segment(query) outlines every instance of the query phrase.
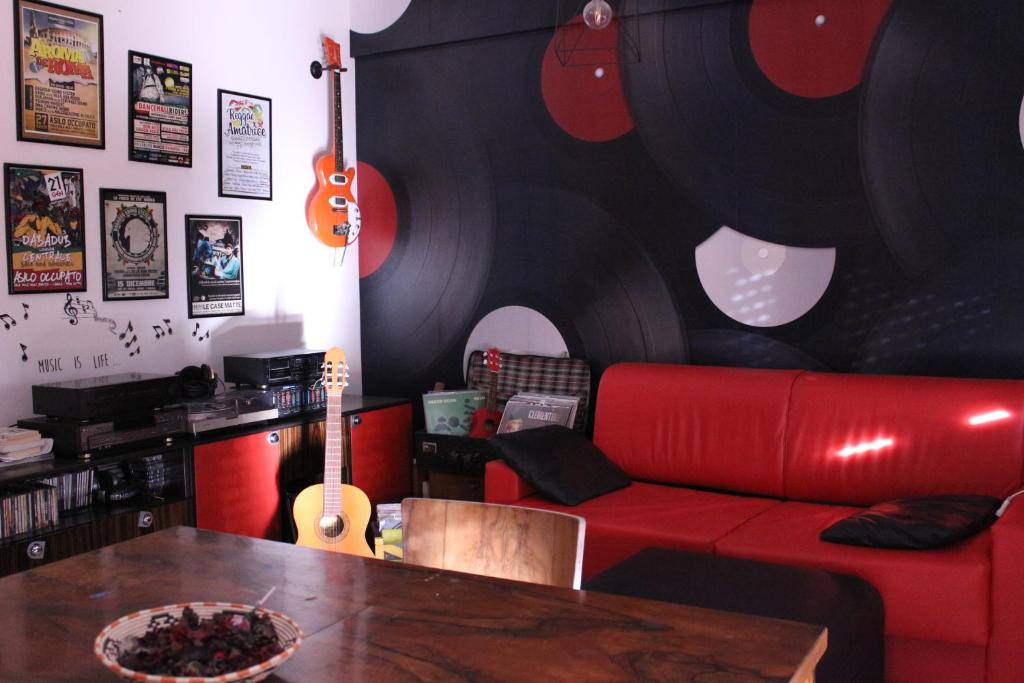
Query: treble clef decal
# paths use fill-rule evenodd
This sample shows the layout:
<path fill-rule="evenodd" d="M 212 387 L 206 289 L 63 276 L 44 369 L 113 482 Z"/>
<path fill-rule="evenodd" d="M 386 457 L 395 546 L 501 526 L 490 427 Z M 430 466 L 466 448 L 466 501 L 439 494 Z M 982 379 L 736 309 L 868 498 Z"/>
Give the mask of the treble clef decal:
<path fill-rule="evenodd" d="M 77 325 L 78 323 L 79 309 L 74 304 L 71 294 L 70 293 L 66 295 L 67 297 L 63 309 L 65 314 L 69 319 L 69 323 L 72 325 Z"/>

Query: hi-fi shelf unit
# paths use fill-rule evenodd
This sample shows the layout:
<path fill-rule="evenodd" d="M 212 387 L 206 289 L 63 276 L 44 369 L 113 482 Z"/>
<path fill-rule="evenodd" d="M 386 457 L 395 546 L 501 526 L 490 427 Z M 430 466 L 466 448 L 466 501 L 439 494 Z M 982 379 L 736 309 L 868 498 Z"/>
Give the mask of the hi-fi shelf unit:
<path fill-rule="evenodd" d="M 0 577 L 175 525 L 187 525 L 288 541 L 290 520 L 288 494 L 297 486 L 313 482 L 323 470 L 324 436 L 324 411 L 188 437 L 175 438 L 172 445 L 132 449 L 87 460 L 58 459 L 0 468 L 0 486 L 36 480 L 119 464 L 139 463 L 159 453 L 179 477 L 174 477 L 158 497 L 145 495 L 118 502 L 93 501 L 90 505 L 60 514 L 56 525 L 0 540 Z M 374 503 L 397 500 L 411 492 L 412 412 L 408 400 L 347 395 L 343 412 L 352 442 L 342 479 L 365 490 Z"/>
<path fill-rule="evenodd" d="M 0 486 L 38 481 L 91 470 L 95 473 L 100 470 L 153 461 L 158 455 L 166 482 L 158 488 L 156 480 L 127 500 L 101 501 L 95 491 L 88 498 L 88 504 L 60 511 L 55 525 L 30 530 L 0 540 L 0 575 L 8 574 L 177 524 L 193 524 L 194 518 L 192 459 L 188 447 L 164 445 L 97 457 L 87 460 L 57 459 L 8 467 L 0 469 Z"/>

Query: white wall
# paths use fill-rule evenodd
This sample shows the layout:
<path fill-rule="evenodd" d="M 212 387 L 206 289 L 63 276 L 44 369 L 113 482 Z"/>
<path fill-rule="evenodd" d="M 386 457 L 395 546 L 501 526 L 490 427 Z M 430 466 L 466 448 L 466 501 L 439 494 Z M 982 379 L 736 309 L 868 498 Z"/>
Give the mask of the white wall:
<path fill-rule="evenodd" d="M 224 354 L 302 347 L 325 348 L 336 345 L 345 349 L 352 368 L 352 394 L 361 390 L 357 244 L 347 252 L 342 267 L 334 266 L 335 252 L 316 241 L 305 224 L 304 207 L 313 185 L 312 160 L 329 148 L 330 106 L 328 79 L 314 80 L 307 71 L 310 60 L 321 58 L 320 39 L 323 33 L 341 42 L 348 67 L 348 0 L 256 0 L 242 4 L 221 0 L 66 0 L 65 4 L 104 15 L 106 70 L 106 150 L 97 150 L 15 141 L 12 11 L 0 11 L 0 107 L 0 161 L 83 168 L 85 184 L 87 291 L 80 296 L 93 300 L 100 316 L 116 319 L 122 329 L 130 319 L 140 333 L 141 353 L 133 358 L 105 324 L 86 320 L 72 327 L 63 315 L 64 294 L 6 295 L 6 246 L 0 290 L 0 312 L 16 315 L 18 325 L 0 333 L 0 425 L 31 414 L 30 384 L 127 372 L 172 373 L 185 365 L 208 363 L 220 374 Z M 98 192 L 100 187 L 166 191 L 167 199 L 170 299 L 138 302 L 102 301 Z M 192 63 L 194 71 L 194 156 L 191 170 L 127 161 L 127 51 L 131 49 Z M 273 202 L 217 198 L 216 90 L 220 87 L 273 99 L 274 195 Z M 242 215 L 246 316 L 189 320 L 187 316 L 184 214 L 189 213 Z M 354 70 L 344 75 L 345 153 L 350 166 L 355 162 Z M 157 340 L 151 326 L 171 318 L 174 334 Z M 43 372 L 40 360 L 60 358 L 63 371 Z M 200 341 L 190 335 L 197 321 L 210 338 Z M 106 354 L 112 367 L 97 369 L 92 358 Z M 23 363 L 20 344 L 27 345 L 29 360 Z M 22 317 L 22 303 L 30 304 L 28 321 Z M 75 370 L 75 356 L 83 366 Z"/>

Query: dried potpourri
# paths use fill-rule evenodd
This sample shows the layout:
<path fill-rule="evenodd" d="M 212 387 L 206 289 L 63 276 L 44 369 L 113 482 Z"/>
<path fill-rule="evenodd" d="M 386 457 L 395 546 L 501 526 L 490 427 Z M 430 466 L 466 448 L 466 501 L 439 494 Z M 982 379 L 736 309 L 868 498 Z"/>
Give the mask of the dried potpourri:
<path fill-rule="evenodd" d="M 252 611 L 245 613 L 222 611 L 202 620 L 190 607 L 186 607 L 179 618 L 170 624 L 150 630 L 117 657 L 121 666 L 141 673 L 192 677 L 215 676 L 241 670 L 260 663 L 283 651 L 272 622 L 267 615 Z"/>

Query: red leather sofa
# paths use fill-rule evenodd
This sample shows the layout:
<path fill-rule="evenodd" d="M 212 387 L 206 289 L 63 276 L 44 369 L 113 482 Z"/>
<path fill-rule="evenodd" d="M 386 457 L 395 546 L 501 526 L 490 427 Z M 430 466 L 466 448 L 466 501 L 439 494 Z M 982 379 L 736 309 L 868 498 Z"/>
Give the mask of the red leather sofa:
<path fill-rule="evenodd" d="M 485 483 L 486 501 L 568 511 L 587 518 L 584 577 L 590 577 L 645 547 L 662 546 L 821 569 L 860 576 L 873 584 L 882 595 L 886 613 L 886 677 L 888 681 L 1018 683 L 1024 680 L 1024 495 L 989 530 L 950 547 L 921 551 L 872 549 L 821 542 L 821 529 L 865 506 L 902 497 L 951 494 L 982 494 L 1004 497 L 1022 488 L 1024 466 L 1024 381 L 877 376 L 648 364 L 618 364 L 604 372 L 597 398 L 594 443 L 635 481 L 631 486 L 568 508 L 539 497 L 501 461 L 488 462 Z"/>

